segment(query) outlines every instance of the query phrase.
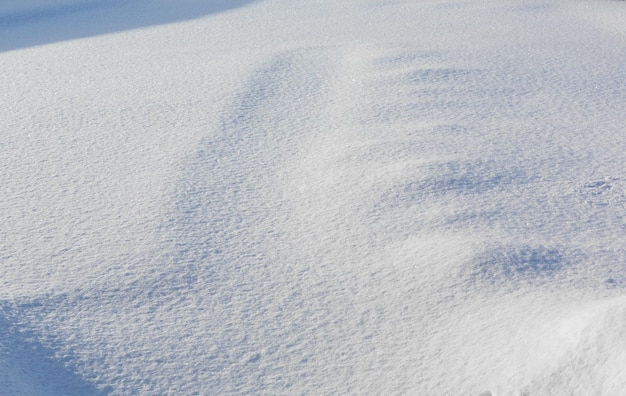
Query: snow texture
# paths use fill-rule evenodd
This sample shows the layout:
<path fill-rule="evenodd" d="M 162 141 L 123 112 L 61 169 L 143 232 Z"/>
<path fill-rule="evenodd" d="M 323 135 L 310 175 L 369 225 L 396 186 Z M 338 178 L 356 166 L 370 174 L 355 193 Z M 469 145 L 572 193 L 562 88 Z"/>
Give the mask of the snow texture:
<path fill-rule="evenodd" d="M 203 0 L 4 0 L 0 6 L 0 351 L 0 395 L 418 394 L 423 395 L 622 395 L 626 385 L 626 194 L 626 2 L 603 0 Z"/>

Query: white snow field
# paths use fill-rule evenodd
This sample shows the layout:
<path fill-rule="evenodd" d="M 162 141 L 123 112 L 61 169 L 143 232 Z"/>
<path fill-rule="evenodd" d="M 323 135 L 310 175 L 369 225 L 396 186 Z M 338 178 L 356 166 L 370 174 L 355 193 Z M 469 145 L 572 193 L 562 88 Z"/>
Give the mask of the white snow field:
<path fill-rule="evenodd" d="M 9 395 L 493 395 L 625 395 L 626 384 L 626 1 L 604 0 L 2 0 L 0 8 L 0 395 Z"/>

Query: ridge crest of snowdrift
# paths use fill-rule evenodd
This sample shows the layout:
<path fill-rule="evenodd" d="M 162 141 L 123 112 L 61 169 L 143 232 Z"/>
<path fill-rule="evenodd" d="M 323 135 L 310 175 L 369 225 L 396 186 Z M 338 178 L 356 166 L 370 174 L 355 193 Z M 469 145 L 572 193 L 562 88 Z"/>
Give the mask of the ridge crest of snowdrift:
<path fill-rule="evenodd" d="M 0 6 L 0 35 L 13 37 L 13 40 L 0 40 L 0 52 L 40 45 L 101 35 L 200 18 L 245 6 L 258 0 L 127 0 L 30 0 L 26 1 L 14 0 L 4 0 Z"/>
<path fill-rule="evenodd" d="M 524 350 L 519 350 L 504 357 L 492 367 L 498 372 L 483 389 L 487 388 L 493 396 L 518 394 L 525 395 L 605 394 L 618 395 L 626 385 L 626 381 L 620 373 L 626 361 L 626 297 L 616 297 L 577 306 L 571 306 L 553 318 L 541 316 L 544 321 L 529 321 L 535 324 L 527 328 L 528 321 L 520 322 L 520 335 Z M 512 331 L 511 336 L 517 339 L 517 334 Z M 498 370 L 499 365 L 506 370 Z"/>

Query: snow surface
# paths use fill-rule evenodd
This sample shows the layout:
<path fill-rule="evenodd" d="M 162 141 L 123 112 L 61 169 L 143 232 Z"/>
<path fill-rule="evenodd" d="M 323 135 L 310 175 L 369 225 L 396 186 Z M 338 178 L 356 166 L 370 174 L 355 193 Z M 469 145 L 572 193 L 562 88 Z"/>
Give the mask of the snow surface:
<path fill-rule="evenodd" d="M 0 395 L 375 394 L 470 395 L 623 395 L 626 381 L 626 2 L 603 0 L 221 0 L 4 0 L 0 6 L 0 221 Z"/>

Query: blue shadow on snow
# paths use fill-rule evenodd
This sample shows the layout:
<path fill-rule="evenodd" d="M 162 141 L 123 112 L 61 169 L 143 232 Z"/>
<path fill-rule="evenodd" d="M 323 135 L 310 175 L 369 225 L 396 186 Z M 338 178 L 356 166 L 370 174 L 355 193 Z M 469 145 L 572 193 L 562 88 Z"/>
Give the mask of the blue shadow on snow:
<path fill-rule="evenodd" d="M 0 52 L 99 35 L 198 18 L 244 6 L 257 0 L 80 0 L 5 0 L 0 3 Z"/>
<path fill-rule="evenodd" d="M 44 396 L 50 395 L 79 396 L 85 395 L 102 396 L 110 394 L 111 387 L 101 390 L 78 374 L 72 371 L 70 363 L 64 361 L 65 359 L 56 357 L 53 350 L 46 346 L 40 341 L 41 337 L 27 327 L 16 323 L 11 317 L 20 316 L 5 302 L 0 305 L 0 393 L 4 395 L 22 395 L 26 394 Z M 17 307 L 20 312 L 22 307 Z"/>

